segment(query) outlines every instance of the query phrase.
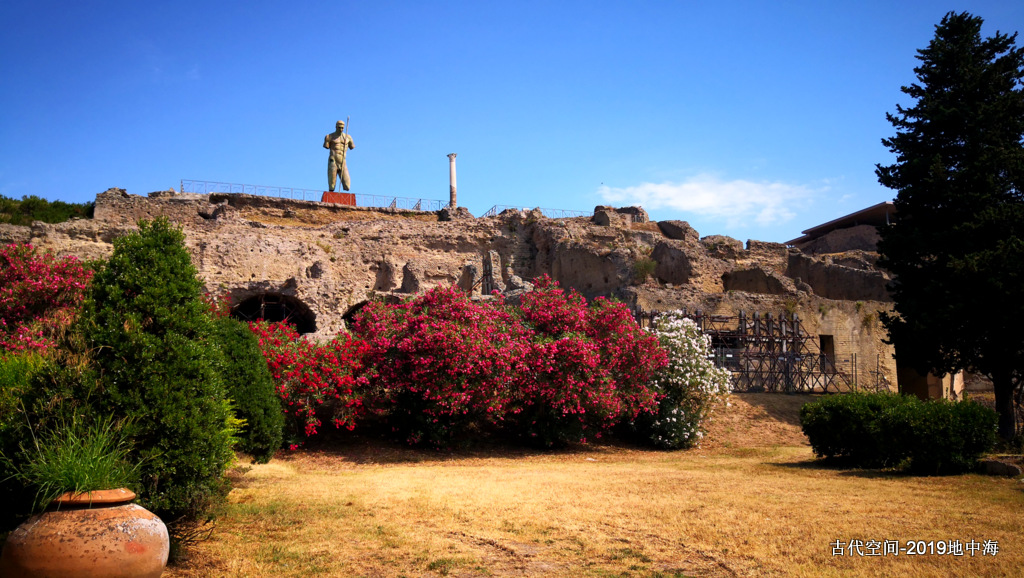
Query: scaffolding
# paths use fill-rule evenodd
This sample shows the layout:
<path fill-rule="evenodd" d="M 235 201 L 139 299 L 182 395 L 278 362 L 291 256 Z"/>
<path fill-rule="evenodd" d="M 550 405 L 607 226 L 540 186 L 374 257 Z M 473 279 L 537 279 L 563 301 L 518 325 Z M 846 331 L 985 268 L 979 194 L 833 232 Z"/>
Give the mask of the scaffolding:
<path fill-rule="evenodd" d="M 683 315 L 693 320 L 704 333 L 710 336 L 715 365 L 729 370 L 732 376 L 733 390 L 742 392 L 835 393 L 856 390 L 858 385 L 856 352 L 838 359 L 833 352 L 822 351 L 817 336 L 808 335 L 797 314 L 784 313 L 776 315 L 755 313 L 749 317 L 743 310 L 736 316 L 706 315 L 699 309 L 693 312 L 683 309 Z M 869 372 L 873 376 L 860 382 L 861 386 L 874 382 L 872 389 L 886 389 L 885 379 L 880 370 Z M 636 312 L 638 323 L 647 326 L 653 324 L 658 312 Z"/>

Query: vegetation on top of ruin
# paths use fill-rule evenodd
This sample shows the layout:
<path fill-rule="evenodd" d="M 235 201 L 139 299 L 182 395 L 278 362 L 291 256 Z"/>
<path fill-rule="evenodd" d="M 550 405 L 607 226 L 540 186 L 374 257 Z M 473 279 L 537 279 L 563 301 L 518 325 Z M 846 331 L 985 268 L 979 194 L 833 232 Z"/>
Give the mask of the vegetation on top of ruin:
<path fill-rule="evenodd" d="M 19 200 L 0 195 L 0 223 L 16 225 L 30 225 L 34 221 L 41 221 L 47 223 L 58 223 L 70 220 L 72 218 L 92 218 L 95 202 L 81 203 L 69 203 L 62 201 L 51 201 L 32 195 L 25 195 Z"/>

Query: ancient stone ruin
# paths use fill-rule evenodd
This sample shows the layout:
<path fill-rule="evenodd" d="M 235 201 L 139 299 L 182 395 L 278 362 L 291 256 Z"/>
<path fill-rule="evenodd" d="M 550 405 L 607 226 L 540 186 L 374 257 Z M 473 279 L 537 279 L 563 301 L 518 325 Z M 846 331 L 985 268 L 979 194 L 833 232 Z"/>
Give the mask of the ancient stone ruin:
<path fill-rule="evenodd" d="M 792 339 L 780 333 L 774 345 L 759 351 L 788 355 L 805 365 L 838 375 L 844 384 L 895 389 L 899 375 L 878 314 L 891 308 L 885 287 L 890 276 L 875 266 L 874 247 L 863 241 L 866 231 L 831 232 L 823 239 L 807 238 L 800 247 L 713 235 L 704 237 L 683 221 L 651 222 L 643 209 L 598 206 L 591 217 L 549 219 L 539 210 L 507 210 L 493 217 L 475 218 L 456 204 L 452 177 L 452 203 L 437 212 L 358 207 L 239 194 L 188 194 L 165 190 L 140 197 L 114 188 L 97 195 L 94 218 L 55 224 L 34 223 L 31 227 L 0 225 L 0 242 L 30 242 L 42 249 L 89 259 L 108 256 L 113 238 L 135 228 L 137 220 L 165 216 L 183 228 L 195 264 L 210 293 L 229 295 L 235 317 L 287 320 L 312 338 L 327 338 L 345 329 L 346 323 L 369 299 L 400 299 L 439 285 L 456 285 L 479 299 L 497 290 L 511 296 L 533 289 L 530 280 L 545 274 L 588 297 L 610 296 L 629 304 L 642 320 L 659 311 L 684 308 L 703 319 L 723 357 L 743 353 L 735 338 L 741 317 L 750 323 L 769 314 L 802 332 L 798 350 Z M 768 341 L 751 339 L 742 342 L 748 348 Z M 783 366 L 780 389 L 788 389 Z"/>

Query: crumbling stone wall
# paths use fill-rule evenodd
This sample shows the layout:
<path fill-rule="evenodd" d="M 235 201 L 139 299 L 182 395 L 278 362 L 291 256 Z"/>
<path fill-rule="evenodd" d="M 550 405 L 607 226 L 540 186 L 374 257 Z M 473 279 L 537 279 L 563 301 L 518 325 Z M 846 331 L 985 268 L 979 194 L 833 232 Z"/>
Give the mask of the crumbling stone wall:
<path fill-rule="evenodd" d="M 713 314 L 797 312 L 811 330 L 834 335 L 837 354 L 858 353 L 858 375 L 874 367 L 878 355 L 891 360 L 891 349 L 882 343 L 883 331 L 877 323 L 877 312 L 889 306 L 884 289 L 886 277 L 874 267 L 871 255 L 863 251 L 821 256 L 794 254 L 780 244 L 738 240 L 716 235 L 702 237 L 685 222 L 649 223 L 641 209 L 597 208 L 610 216 L 606 225 L 601 218 L 547 219 L 538 211 L 509 210 L 498 216 L 476 219 L 461 213 L 442 221 L 440 213 L 361 208 L 247 195 L 182 195 L 165 191 L 139 197 L 116 188 L 97 195 L 95 218 L 52 225 L 37 223 L 29 227 L 0 226 L 0 242 L 30 241 L 42 248 L 91 259 L 109 255 L 113 238 L 135 228 L 136 220 L 164 215 L 184 229 L 188 248 L 209 292 L 230 295 L 234 303 L 262 295 L 284 295 L 316 316 L 316 338 L 328 338 L 345 327 L 345 320 L 375 296 L 396 300 L 441 284 L 456 284 L 479 297 L 485 257 L 494 254 L 496 286 L 512 293 L 528 290 L 529 280 L 544 273 L 590 297 L 611 295 L 641 310 L 700 308 Z M 654 276 L 644 282 L 634 274 L 637 261 L 654 260 Z M 879 364 L 895 384 L 895 369 L 886 361 Z"/>
<path fill-rule="evenodd" d="M 204 195 L 183 193 L 179 194 L 169 191 L 152 192 L 146 197 L 130 195 L 123 189 L 112 188 L 96 196 L 94 212 L 94 219 L 98 221 L 128 225 L 133 225 L 142 219 L 151 220 L 158 216 L 165 216 L 174 222 L 196 222 L 201 209 L 207 209 L 210 204 L 209 195 Z"/>
<path fill-rule="evenodd" d="M 830 257 L 816 258 L 804 254 L 798 251 L 791 251 L 788 255 L 788 261 L 785 273 L 788 277 L 800 279 L 810 285 L 815 294 L 831 299 L 856 301 L 867 300 L 887 302 L 892 300 L 886 288 L 890 277 L 882 271 L 851 267 L 847 264 L 863 265 L 854 259 L 845 264 L 836 263 Z"/>

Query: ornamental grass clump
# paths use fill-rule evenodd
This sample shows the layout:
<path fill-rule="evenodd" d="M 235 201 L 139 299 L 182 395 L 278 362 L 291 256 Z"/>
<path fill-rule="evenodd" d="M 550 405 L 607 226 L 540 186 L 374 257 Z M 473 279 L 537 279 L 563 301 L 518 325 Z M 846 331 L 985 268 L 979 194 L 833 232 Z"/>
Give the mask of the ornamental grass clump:
<path fill-rule="evenodd" d="M 91 424 L 77 417 L 67 421 L 61 420 L 38 436 L 31 435 L 32 444 L 26 447 L 23 443 L 13 457 L 0 452 L 0 459 L 5 469 L 11 472 L 10 477 L 35 493 L 34 509 L 39 511 L 65 492 L 81 493 L 99 490 L 116 489 L 133 485 L 137 479 L 140 464 L 131 460 L 131 445 L 122 427 L 122 423 L 109 417 Z"/>
<path fill-rule="evenodd" d="M 671 311 L 656 317 L 652 330 L 668 355 L 668 365 L 658 373 L 651 382 L 651 387 L 659 397 L 656 411 L 650 414 L 640 413 L 631 423 L 631 429 L 645 442 L 664 449 L 677 449 L 693 447 L 698 444 L 705 434 L 708 420 L 715 406 L 726 400 L 730 389 L 730 374 L 726 369 L 716 367 L 711 359 L 710 336 L 703 334 L 694 322 L 678 311 Z"/>

